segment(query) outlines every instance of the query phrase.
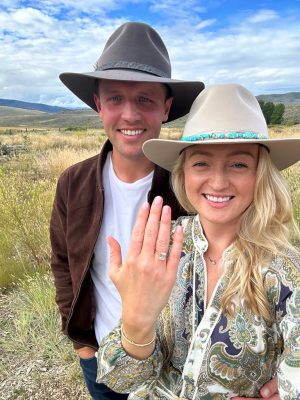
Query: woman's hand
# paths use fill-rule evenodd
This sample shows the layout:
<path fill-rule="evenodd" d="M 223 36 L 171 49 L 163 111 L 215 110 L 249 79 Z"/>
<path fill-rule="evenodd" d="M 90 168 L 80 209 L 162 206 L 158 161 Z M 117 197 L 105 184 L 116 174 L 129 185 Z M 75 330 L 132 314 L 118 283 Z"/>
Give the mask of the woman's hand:
<path fill-rule="evenodd" d="M 175 283 L 182 245 L 183 237 L 182 227 L 178 226 L 175 231 L 172 247 L 168 254 L 169 246 L 171 219 L 171 210 L 169 206 L 163 206 L 163 201 L 161 197 L 156 197 L 150 209 L 149 204 L 145 203 L 139 211 L 136 223 L 134 227 L 126 260 L 122 264 L 121 250 L 118 242 L 112 237 L 107 238 L 110 248 L 110 276 L 120 294 L 122 301 L 122 318 L 124 330 L 130 339 L 138 343 L 147 343 L 155 335 L 155 325 L 159 314 L 167 303 L 172 289 Z M 164 258 L 164 254 L 169 256 Z"/>

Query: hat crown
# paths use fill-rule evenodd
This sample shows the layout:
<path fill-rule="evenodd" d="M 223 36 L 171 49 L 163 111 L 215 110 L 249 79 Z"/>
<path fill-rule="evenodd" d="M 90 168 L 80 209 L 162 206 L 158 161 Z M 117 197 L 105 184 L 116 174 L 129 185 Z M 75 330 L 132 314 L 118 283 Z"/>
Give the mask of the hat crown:
<path fill-rule="evenodd" d="M 95 84 L 99 80 L 107 80 L 123 82 L 141 82 L 149 84 L 159 84 L 166 85 L 169 89 L 168 94 L 173 98 L 168 120 L 171 121 L 188 113 L 192 103 L 200 91 L 204 89 L 204 83 L 197 81 L 188 81 L 176 80 L 171 78 L 171 65 L 167 49 L 160 36 L 152 27 L 147 24 L 136 22 L 127 22 L 116 29 L 108 39 L 101 54 L 94 67 L 94 71 L 85 73 L 65 72 L 59 75 L 61 80 L 73 93 L 90 107 L 98 112 L 94 99 L 96 87 L 99 93 L 100 88 Z M 165 119 L 162 123 L 166 123 Z"/>
<path fill-rule="evenodd" d="M 95 71 L 102 71 L 112 69 L 131 69 L 144 72 L 161 77 L 171 78 L 171 65 L 168 52 L 160 36 L 153 28 L 146 24 L 137 22 L 129 22 L 120 26 L 108 39 L 101 55 L 97 61 L 95 67 Z"/>
<path fill-rule="evenodd" d="M 239 138 L 250 139 L 254 136 L 268 138 L 268 130 L 266 122 L 260 106 L 255 97 L 243 86 L 236 84 L 224 84 L 222 85 L 213 85 L 206 88 L 198 95 L 191 108 L 184 130 L 181 140 L 184 141 L 190 138 L 191 140 L 212 139 L 229 139 L 238 138 L 238 136 L 234 137 L 235 133 L 239 134 Z M 205 137 L 206 134 L 210 136 Z"/>

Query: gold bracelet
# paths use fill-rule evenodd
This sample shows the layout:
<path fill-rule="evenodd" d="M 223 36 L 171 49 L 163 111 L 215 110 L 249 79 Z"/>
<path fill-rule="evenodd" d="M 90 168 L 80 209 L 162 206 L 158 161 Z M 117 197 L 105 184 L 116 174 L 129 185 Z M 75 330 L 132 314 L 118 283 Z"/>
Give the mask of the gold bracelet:
<path fill-rule="evenodd" d="M 121 324 L 121 334 L 125 340 L 127 342 L 134 346 L 139 347 L 146 347 L 152 344 L 156 339 L 156 333 L 155 335 L 151 341 L 146 343 L 142 344 L 137 343 L 127 337 L 126 333 L 125 333 L 123 328 L 123 324 Z"/>

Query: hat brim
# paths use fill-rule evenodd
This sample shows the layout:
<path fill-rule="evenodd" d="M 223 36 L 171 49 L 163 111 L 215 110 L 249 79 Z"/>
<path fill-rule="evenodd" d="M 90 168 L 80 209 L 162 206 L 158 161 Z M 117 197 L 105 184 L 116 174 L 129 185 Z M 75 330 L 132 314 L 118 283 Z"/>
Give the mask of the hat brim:
<path fill-rule="evenodd" d="M 94 102 L 95 84 L 95 80 L 100 79 L 111 80 L 130 81 L 156 83 L 160 83 L 168 85 L 172 89 L 173 101 L 169 116 L 167 123 L 187 114 L 188 113 L 193 102 L 197 96 L 204 88 L 204 83 L 197 81 L 184 81 L 165 78 L 133 70 L 116 69 L 112 70 L 99 71 L 84 73 L 75 73 L 67 72 L 60 74 L 59 78 L 63 83 L 70 90 L 79 98 L 90 107 L 96 111 L 97 109 Z"/>
<path fill-rule="evenodd" d="M 214 140 L 186 142 L 177 140 L 157 139 L 151 139 L 145 142 L 143 146 L 143 151 L 147 158 L 164 169 L 171 171 L 175 162 L 179 156 L 182 150 L 188 147 L 199 144 L 204 146 L 214 144 L 235 144 L 240 143 L 247 144 L 251 143 L 265 145 L 269 150 L 272 161 L 279 170 L 285 169 L 299 161 L 300 157 L 300 138 L 287 138 L 285 139 L 268 139 L 264 140 L 252 139 L 238 139 Z"/>

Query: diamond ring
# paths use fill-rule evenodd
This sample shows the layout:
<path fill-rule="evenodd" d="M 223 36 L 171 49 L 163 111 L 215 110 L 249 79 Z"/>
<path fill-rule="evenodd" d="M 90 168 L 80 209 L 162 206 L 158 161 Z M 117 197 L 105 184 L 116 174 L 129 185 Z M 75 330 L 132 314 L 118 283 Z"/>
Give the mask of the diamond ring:
<path fill-rule="evenodd" d="M 164 261 L 165 261 L 167 257 L 167 253 L 163 252 L 159 253 L 159 260 Z"/>

